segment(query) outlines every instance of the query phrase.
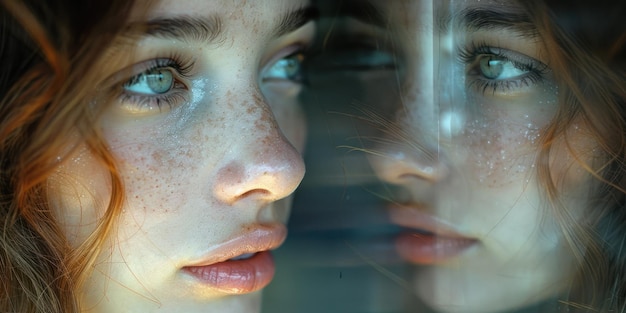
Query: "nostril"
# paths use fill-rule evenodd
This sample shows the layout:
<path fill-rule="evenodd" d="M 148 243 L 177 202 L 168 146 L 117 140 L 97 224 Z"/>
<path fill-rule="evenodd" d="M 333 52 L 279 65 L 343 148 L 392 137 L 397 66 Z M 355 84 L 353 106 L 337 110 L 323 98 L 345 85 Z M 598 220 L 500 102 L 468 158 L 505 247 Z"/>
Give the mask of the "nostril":
<path fill-rule="evenodd" d="M 396 180 L 400 182 L 408 182 L 416 180 L 421 180 L 435 183 L 444 180 L 448 172 L 447 167 L 443 163 L 435 162 L 427 162 L 430 164 L 425 164 L 413 161 L 414 162 L 408 162 L 404 161 L 395 168 Z"/>
<path fill-rule="evenodd" d="M 449 174 L 445 163 L 438 155 L 421 151 L 418 153 L 411 153 L 405 150 L 409 148 L 399 147 L 395 147 L 386 151 L 383 154 L 369 158 L 377 175 L 383 180 L 393 184 L 409 184 L 418 181 L 426 181 L 431 183 L 435 183 L 444 179 Z"/>
<path fill-rule="evenodd" d="M 213 195 L 224 203 L 233 204 L 239 202 L 255 201 L 257 203 L 265 203 L 278 200 L 286 197 L 294 191 L 299 184 L 304 174 L 304 164 L 301 156 L 293 147 L 281 138 L 277 138 L 283 145 L 275 144 L 276 149 L 270 149 L 262 147 L 244 156 L 238 155 L 240 160 L 229 162 L 217 171 L 213 187 Z"/>
<path fill-rule="evenodd" d="M 436 174 L 435 168 L 432 166 L 430 166 L 426 165 L 428 166 L 423 166 L 418 170 L 420 171 L 422 175 L 427 176 L 432 176 Z"/>
<path fill-rule="evenodd" d="M 259 188 L 255 189 L 253 189 L 245 192 L 238 196 L 235 200 L 237 201 L 246 198 L 250 198 L 254 197 L 259 198 L 268 199 L 272 198 L 273 194 L 273 193 L 268 190 Z"/>

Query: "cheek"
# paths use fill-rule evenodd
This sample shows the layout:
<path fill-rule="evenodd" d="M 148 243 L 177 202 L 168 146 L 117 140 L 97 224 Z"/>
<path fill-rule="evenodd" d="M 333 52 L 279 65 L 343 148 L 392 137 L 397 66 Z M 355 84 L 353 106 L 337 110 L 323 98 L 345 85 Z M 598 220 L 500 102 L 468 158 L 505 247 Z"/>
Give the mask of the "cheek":
<path fill-rule="evenodd" d="M 504 187 L 528 178 L 529 174 L 533 175 L 543 129 L 548 125 L 556 107 L 552 105 L 540 106 L 544 102 L 512 101 L 508 103 L 494 102 L 482 102 L 474 114 L 470 114 L 460 143 L 461 147 L 467 147 L 467 158 L 472 179 L 491 188 L 498 187 Z"/>
<path fill-rule="evenodd" d="M 186 158 L 175 158 L 171 156 L 171 151 L 155 150 L 144 144 L 138 144 L 128 148 L 116 151 L 119 159 L 120 169 L 126 188 L 126 192 L 129 199 L 127 200 L 131 207 L 136 208 L 141 208 L 142 211 L 148 211 L 148 208 L 152 213 L 161 212 L 166 212 L 168 207 L 166 204 L 172 201 L 185 202 L 185 194 L 178 192 L 182 187 L 180 180 L 174 179 L 177 177 L 184 177 L 182 170 L 184 164 L 181 160 Z M 183 155 L 186 153 L 175 148 L 173 151 L 178 151 Z"/>
<path fill-rule="evenodd" d="M 590 193 L 591 189 L 590 182 L 594 180 L 592 176 L 584 167 L 595 168 L 594 163 L 603 158 L 598 149 L 596 140 L 587 132 L 587 128 L 578 122 L 575 121 L 568 129 L 564 135 L 554 140 L 550 148 L 550 155 L 548 161 L 550 172 L 550 176 L 555 186 L 562 196 L 568 201 L 574 201 L 573 207 L 580 207 L 582 203 L 587 203 L 591 195 Z"/>
<path fill-rule="evenodd" d="M 473 179 L 490 187 L 507 185 L 528 173 L 529 169 L 534 167 L 534 161 L 538 139 L 540 134 L 539 130 L 530 123 L 526 125 L 512 125 L 506 120 L 477 120 L 471 122 L 467 129 L 466 146 L 468 150 L 468 160 L 471 165 Z"/>
<path fill-rule="evenodd" d="M 188 201 L 190 182 L 202 162 L 201 155 L 202 147 L 197 144 L 207 135 L 198 132 L 189 136 L 195 138 L 189 141 L 184 133 L 174 135 L 159 131 L 135 131 L 127 134 L 109 134 L 109 141 L 118 163 L 119 168 L 125 187 L 127 207 L 132 208 L 132 215 L 143 218 L 136 213 L 149 214 L 150 219 L 156 219 L 160 216 L 175 214 L 179 207 Z"/>
<path fill-rule="evenodd" d="M 93 155 L 85 147 L 81 147 L 59 166 L 57 170 L 47 181 L 47 192 L 51 208 L 61 227 L 72 246 L 77 247 L 94 231 L 98 222 L 103 216 L 109 204 L 111 192 L 110 174 Z"/>

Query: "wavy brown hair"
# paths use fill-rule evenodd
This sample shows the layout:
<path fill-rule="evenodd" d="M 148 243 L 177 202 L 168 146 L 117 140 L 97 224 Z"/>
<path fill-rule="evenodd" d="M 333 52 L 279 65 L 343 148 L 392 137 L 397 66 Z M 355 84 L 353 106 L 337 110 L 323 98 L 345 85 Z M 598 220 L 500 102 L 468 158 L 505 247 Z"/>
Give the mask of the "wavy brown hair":
<path fill-rule="evenodd" d="M 564 312 L 626 312 L 626 18 L 626 3 L 612 0 L 542 0 L 525 1 L 519 1 L 525 6 L 538 29 L 546 49 L 551 67 L 560 86 L 559 111 L 546 131 L 540 151 L 537 166 L 539 178 L 554 209 L 553 213 L 559 222 L 574 256 L 579 269 L 569 293 L 561 302 Z M 550 153 L 556 138 L 564 138 L 572 154 L 579 157 L 579 163 L 597 180 L 589 204 L 582 221 L 572 217 L 565 206 L 556 201 L 563 194 L 555 178 L 550 176 L 549 163 Z M 574 120 L 584 123 L 597 147 L 592 164 L 584 163 L 573 142 L 568 142 L 567 130 Z"/>
<path fill-rule="evenodd" d="M 0 312 L 80 312 L 77 293 L 114 221 L 123 200 L 122 183 L 111 156 L 95 125 L 101 106 L 92 104 L 94 89 L 103 80 L 98 75 L 98 60 L 122 27 L 133 1 L 80 1 L 72 0 L 36 1 L 0 0 L 0 58 L 3 62 L 0 78 Z M 85 144 L 110 172 L 112 193 L 108 209 L 93 235 L 78 247 L 71 247 L 50 209 L 46 193 L 46 183 L 58 164 L 80 144 Z"/>

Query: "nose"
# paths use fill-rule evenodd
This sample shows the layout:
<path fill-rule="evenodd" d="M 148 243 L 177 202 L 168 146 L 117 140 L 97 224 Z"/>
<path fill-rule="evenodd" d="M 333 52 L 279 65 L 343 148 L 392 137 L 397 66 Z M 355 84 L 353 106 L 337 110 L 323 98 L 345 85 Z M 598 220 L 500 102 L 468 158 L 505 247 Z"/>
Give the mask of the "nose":
<path fill-rule="evenodd" d="M 386 182 L 398 185 L 406 185 L 418 181 L 422 182 L 435 183 L 442 181 L 450 174 L 446 159 L 447 141 L 443 137 L 440 128 L 439 112 L 441 108 L 441 102 L 436 98 L 433 90 L 420 89 L 418 84 L 423 80 L 416 80 L 409 86 L 414 86 L 409 94 L 404 97 L 396 110 L 395 119 L 382 122 L 386 125 L 381 125 L 383 138 L 379 140 L 368 157 L 376 175 L 381 179 Z"/>
<path fill-rule="evenodd" d="M 274 143 L 257 147 L 256 153 L 252 152 L 238 161 L 232 161 L 218 171 L 215 189 L 215 193 L 218 199 L 226 203 L 231 204 L 245 200 L 252 200 L 263 203 L 269 203 L 284 198 L 293 193 L 302 180 L 305 171 L 304 164 L 300 155 L 283 137 L 267 137 L 267 141 L 275 141 Z"/>
<path fill-rule="evenodd" d="M 446 158 L 450 151 L 449 147 L 457 139 L 452 137 L 460 133 L 462 114 L 458 114 L 459 109 L 455 107 L 453 83 L 450 78 L 453 68 L 449 65 L 454 63 L 449 61 L 451 53 L 448 51 L 447 40 L 433 32 L 432 4 L 429 0 L 423 3 L 425 15 L 421 22 L 423 29 L 416 38 L 415 47 L 410 59 L 406 63 L 407 69 L 402 86 L 400 100 L 391 104 L 393 120 L 385 121 L 386 125 L 382 127 L 385 138 L 377 141 L 379 143 L 368 157 L 377 177 L 388 183 L 404 186 L 420 183 L 420 188 L 425 183 L 435 184 L 444 180 L 450 175 L 450 163 Z M 385 104 L 383 108 L 388 108 L 390 104 Z"/>
<path fill-rule="evenodd" d="M 427 182 L 433 184 L 444 180 L 448 173 L 448 169 L 437 150 L 421 144 L 405 142 L 395 142 L 392 144 L 387 144 L 376 149 L 376 153 L 371 154 L 369 158 L 376 175 L 381 179 L 386 182 L 397 185 L 409 185 L 416 182 Z"/>
<path fill-rule="evenodd" d="M 232 205 L 238 202 L 247 202 L 252 201 L 259 205 L 266 204 L 286 197 L 293 193 L 304 177 L 305 169 L 302 157 L 295 147 L 284 136 L 274 118 L 272 113 L 267 105 L 263 103 L 253 104 L 260 113 L 246 123 L 252 123 L 255 127 L 244 127 L 237 141 L 232 144 L 240 146 L 232 149 L 234 156 L 231 161 L 218 170 L 214 190 L 217 199 L 225 203 Z M 248 109 L 247 113 L 253 112 Z"/>

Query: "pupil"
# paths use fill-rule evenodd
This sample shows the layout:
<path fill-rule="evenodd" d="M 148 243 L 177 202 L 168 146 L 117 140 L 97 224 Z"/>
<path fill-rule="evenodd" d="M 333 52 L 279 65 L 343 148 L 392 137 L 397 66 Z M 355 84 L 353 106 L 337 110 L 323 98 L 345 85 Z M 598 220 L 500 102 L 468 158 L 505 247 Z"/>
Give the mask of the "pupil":
<path fill-rule="evenodd" d="M 167 70 L 156 69 L 147 74 L 147 84 L 150 89 L 151 90 L 156 93 L 161 94 L 165 93 L 171 89 L 173 85 L 173 75 L 171 71 Z"/>
<path fill-rule="evenodd" d="M 290 78 L 297 75 L 299 71 L 299 61 L 293 58 L 289 58 L 291 59 L 285 59 L 285 64 L 284 64 L 287 75 Z"/>
<path fill-rule="evenodd" d="M 503 70 L 502 60 L 494 58 L 493 56 L 488 56 L 490 57 L 485 57 L 481 59 L 480 64 L 482 74 L 487 78 L 491 79 L 495 79 L 501 75 Z"/>

